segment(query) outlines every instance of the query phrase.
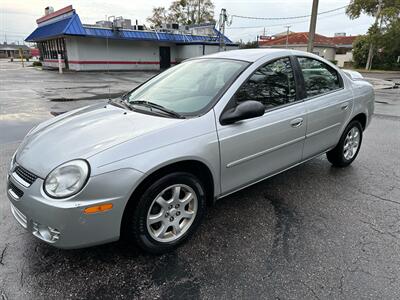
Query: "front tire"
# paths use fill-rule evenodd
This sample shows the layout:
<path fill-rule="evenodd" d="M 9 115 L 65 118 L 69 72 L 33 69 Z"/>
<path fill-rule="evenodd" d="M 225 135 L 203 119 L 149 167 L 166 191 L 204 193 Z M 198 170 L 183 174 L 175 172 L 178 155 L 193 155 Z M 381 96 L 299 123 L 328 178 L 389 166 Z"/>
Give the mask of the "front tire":
<path fill-rule="evenodd" d="M 206 201 L 205 190 L 201 181 L 192 174 L 184 172 L 174 172 L 163 177 L 157 180 L 147 188 L 138 201 L 136 208 L 127 217 L 127 232 L 142 249 L 153 254 L 160 254 L 168 252 L 176 248 L 190 237 L 195 231 L 201 222 L 205 213 L 206 205 Z"/>
<path fill-rule="evenodd" d="M 327 159 L 333 166 L 338 167 L 346 167 L 354 161 L 357 156 L 361 146 L 362 138 L 363 133 L 362 126 L 359 121 L 355 120 L 348 124 L 343 133 L 336 147 L 328 152 L 327 153 Z"/>

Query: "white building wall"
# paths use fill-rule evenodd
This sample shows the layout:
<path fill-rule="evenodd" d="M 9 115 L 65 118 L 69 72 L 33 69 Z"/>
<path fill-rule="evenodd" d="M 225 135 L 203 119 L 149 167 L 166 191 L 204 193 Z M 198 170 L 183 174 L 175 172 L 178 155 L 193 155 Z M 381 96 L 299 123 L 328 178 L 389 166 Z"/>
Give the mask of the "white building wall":
<path fill-rule="evenodd" d="M 205 55 L 211 54 L 214 53 L 219 52 L 219 45 L 205 45 Z M 226 51 L 235 50 L 239 48 L 236 46 L 226 46 Z"/>
<path fill-rule="evenodd" d="M 206 55 L 218 52 L 219 50 L 219 46 L 217 45 L 178 45 L 177 48 L 177 61 L 180 62 L 186 59 L 199 56 Z M 226 51 L 238 49 L 238 47 L 236 46 L 226 46 Z"/>
<path fill-rule="evenodd" d="M 313 51 L 313 53 L 318 55 L 328 60 L 334 60 L 335 58 L 335 49 L 330 47 L 324 47 L 314 46 Z M 288 48 L 296 50 L 303 51 L 307 52 L 307 46 L 291 46 Z"/>
<path fill-rule="evenodd" d="M 314 46 L 313 53 L 318 55 L 328 60 L 334 60 L 335 58 L 335 54 L 336 50 L 332 47 L 328 47 Z M 289 45 L 289 49 L 297 50 L 307 52 L 307 46 L 305 45 Z M 267 47 L 264 48 L 280 48 L 285 49 L 285 45 L 279 45 L 281 46 Z"/>
<path fill-rule="evenodd" d="M 68 37 L 66 41 L 67 47 L 67 53 L 69 68 L 73 70 L 83 71 L 94 70 L 160 70 L 160 65 L 159 46 L 168 46 L 171 50 L 171 63 L 175 65 L 177 52 L 175 44 L 165 43 L 159 43 L 140 41 L 136 41 L 109 39 L 99 38 L 77 37 Z"/>
<path fill-rule="evenodd" d="M 219 52 L 219 45 L 205 45 L 205 52 L 204 54 L 206 55 L 214 53 Z"/>
<path fill-rule="evenodd" d="M 317 51 L 319 52 L 318 55 L 328 60 L 335 60 L 335 56 L 336 52 L 335 48 L 325 47 L 316 47 L 315 49 L 314 47 L 314 52 Z"/>
<path fill-rule="evenodd" d="M 171 62 L 171 66 L 186 59 L 218 52 L 218 45 L 205 45 L 201 44 L 181 45 L 177 45 L 173 43 L 163 43 L 140 41 L 119 40 L 113 39 L 96 38 L 68 36 L 65 40 L 69 69 L 79 71 L 104 70 L 160 70 L 160 61 L 159 46 L 170 46 Z M 58 60 L 44 60 L 44 66 L 58 68 Z M 227 46 L 227 50 L 237 49 L 237 46 Z M 63 69 L 66 64 L 63 63 Z"/>
<path fill-rule="evenodd" d="M 344 67 L 344 63 L 347 62 L 352 62 L 353 60 L 353 55 L 351 51 L 350 51 L 345 54 L 337 54 L 336 53 L 335 58 L 337 61 L 337 65 L 340 67 Z"/>
<path fill-rule="evenodd" d="M 203 45 L 198 45 L 194 44 L 196 45 L 178 45 L 177 48 L 177 61 L 180 62 L 181 62 L 186 59 L 203 55 Z"/>

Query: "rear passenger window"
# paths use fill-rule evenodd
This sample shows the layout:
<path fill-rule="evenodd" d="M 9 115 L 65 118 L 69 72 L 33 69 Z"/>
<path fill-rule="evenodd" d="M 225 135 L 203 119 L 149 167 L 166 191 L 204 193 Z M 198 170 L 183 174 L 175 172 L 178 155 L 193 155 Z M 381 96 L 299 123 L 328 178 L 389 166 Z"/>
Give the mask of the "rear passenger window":
<path fill-rule="evenodd" d="M 339 76 L 336 70 L 332 68 L 324 63 L 314 59 L 310 58 L 302 57 L 297 57 L 303 74 L 305 84 L 305 88 L 307 93 L 307 97 L 311 97 L 326 93 L 341 88 L 340 83 Z"/>
<path fill-rule="evenodd" d="M 274 61 L 263 66 L 256 70 L 239 89 L 236 93 L 235 96 L 237 103 L 249 100 L 255 100 L 264 104 L 266 109 L 270 109 L 282 105 L 296 101 L 296 93 L 294 76 L 290 60 L 289 58 L 283 58 Z"/>

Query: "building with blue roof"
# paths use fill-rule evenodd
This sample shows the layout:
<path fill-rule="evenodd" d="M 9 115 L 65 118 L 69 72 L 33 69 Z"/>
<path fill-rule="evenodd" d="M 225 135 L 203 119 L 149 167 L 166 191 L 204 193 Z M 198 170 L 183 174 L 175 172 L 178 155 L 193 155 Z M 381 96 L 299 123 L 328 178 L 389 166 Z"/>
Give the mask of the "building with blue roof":
<path fill-rule="evenodd" d="M 152 30 L 146 30 L 144 26 L 130 26 L 130 20 L 119 18 L 112 21 L 100 21 L 93 25 L 83 25 L 78 15 L 71 5 L 54 12 L 51 8 L 46 8 L 45 15 L 37 20 L 38 26 L 24 41 L 37 43 L 45 67 L 58 68 L 60 60 L 63 68 L 78 71 L 101 70 L 157 70 L 167 68 L 185 59 L 219 51 L 222 44 L 224 50 L 236 49 L 237 45 L 214 28 L 214 24 L 207 24 L 203 26 L 187 27 L 180 31 L 178 26 L 171 30 L 162 29 Z"/>

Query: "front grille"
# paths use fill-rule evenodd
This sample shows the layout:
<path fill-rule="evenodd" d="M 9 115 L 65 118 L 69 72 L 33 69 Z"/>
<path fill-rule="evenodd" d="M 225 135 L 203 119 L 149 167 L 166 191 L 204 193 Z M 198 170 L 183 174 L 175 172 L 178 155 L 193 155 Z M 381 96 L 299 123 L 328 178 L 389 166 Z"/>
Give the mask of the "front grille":
<path fill-rule="evenodd" d="M 8 189 L 12 191 L 14 194 L 18 196 L 18 198 L 21 198 L 23 195 L 24 194 L 23 191 L 18 188 L 15 184 L 10 181 L 8 183 Z"/>
<path fill-rule="evenodd" d="M 29 171 L 20 166 L 17 166 L 14 171 L 17 175 L 30 185 L 39 177 Z"/>

